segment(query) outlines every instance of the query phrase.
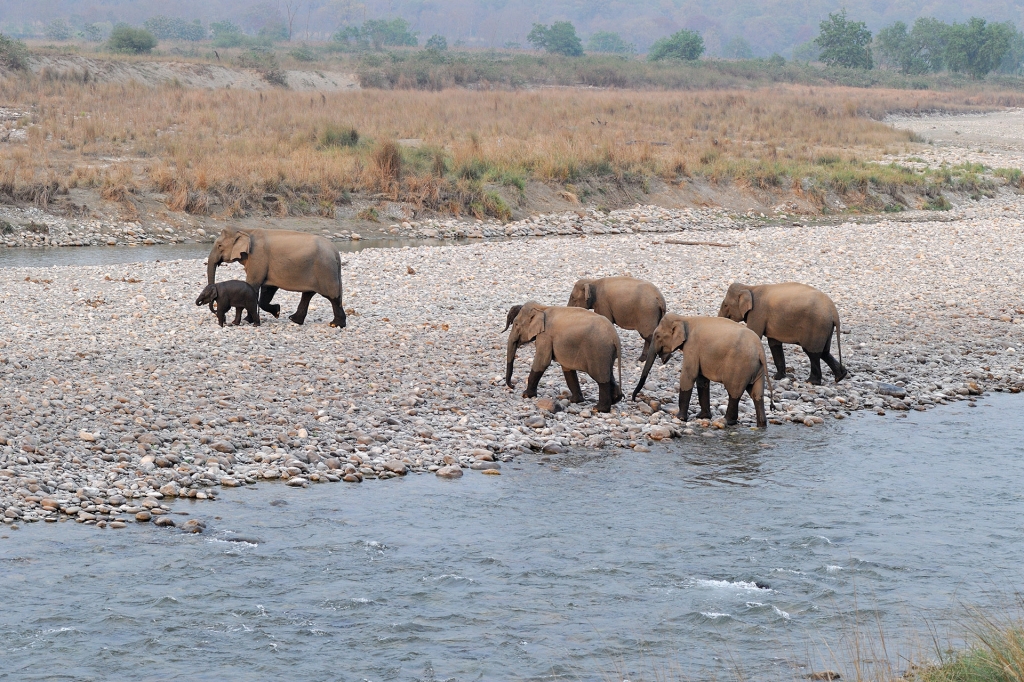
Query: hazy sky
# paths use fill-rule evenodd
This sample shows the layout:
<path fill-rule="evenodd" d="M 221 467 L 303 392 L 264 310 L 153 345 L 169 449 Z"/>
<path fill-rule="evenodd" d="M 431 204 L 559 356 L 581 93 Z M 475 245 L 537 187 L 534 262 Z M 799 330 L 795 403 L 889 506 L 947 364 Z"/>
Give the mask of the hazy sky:
<path fill-rule="evenodd" d="M 597 31 L 616 31 L 643 51 L 656 39 L 685 27 L 702 32 L 710 54 L 717 54 L 725 43 L 738 36 L 748 42 L 755 54 L 764 55 L 777 51 L 787 54 L 792 47 L 815 37 L 819 21 L 844 5 L 852 19 L 865 21 L 873 31 L 898 19 L 909 23 L 919 16 L 931 16 L 947 21 L 961 21 L 976 15 L 992 21 L 1011 21 L 1020 28 L 1024 19 L 1024 0 L 697 0 L 363 0 L 175 0 L 0 0 L 0 30 L 19 35 L 31 34 L 53 19 L 64 18 L 76 23 L 125 21 L 136 25 L 157 14 L 209 21 L 228 19 L 252 31 L 270 17 L 291 18 L 296 39 L 326 39 L 337 27 L 371 18 L 404 17 L 420 35 L 421 42 L 435 32 L 477 47 L 501 47 L 507 43 L 525 44 L 525 37 L 534 22 L 572 21 L 583 38 Z"/>

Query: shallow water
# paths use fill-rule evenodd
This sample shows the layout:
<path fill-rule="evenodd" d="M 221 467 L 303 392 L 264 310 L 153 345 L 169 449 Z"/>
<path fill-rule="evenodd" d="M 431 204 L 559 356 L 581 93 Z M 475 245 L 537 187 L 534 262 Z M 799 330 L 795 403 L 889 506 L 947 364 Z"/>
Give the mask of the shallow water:
<path fill-rule="evenodd" d="M 0 268 L 13 267 L 33 267 L 107 265 L 124 263 L 175 260 L 184 259 L 206 259 L 211 249 L 211 243 L 183 243 L 146 246 L 90 246 L 86 247 L 0 248 Z M 370 248 L 394 248 L 424 246 L 436 246 L 457 243 L 457 241 L 434 239 L 399 239 L 376 238 L 353 241 L 349 240 L 333 240 L 335 247 L 342 253 L 355 252 Z"/>
<path fill-rule="evenodd" d="M 848 660 L 857 632 L 864 647 L 882 630 L 889 656 L 930 654 L 931 633 L 964 633 L 962 603 L 1001 613 L 1020 578 L 1024 552 L 1024 424 L 1019 397 L 997 394 L 971 408 L 962 403 L 904 417 L 864 415 L 818 428 L 772 427 L 765 433 L 738 430 L 724 438 L 690 438 L 646 454 L 617 451 L 528 458 L 504 467 L 499 478 L 471 472 L 454 483 L 423 475 L 357 485 L 333 484 L 295 490 L 276 483 L 223 492 L 220 501 L 175 506 L 209 522 L 206 535 L 193 536 L 141 525 L 114 532 L 67 522 L 0 530 L 0 679 L 244 679 L 361 680 L 622 679 L 800 679 L 811 670 L 839 669 L 849 678 Z"/>

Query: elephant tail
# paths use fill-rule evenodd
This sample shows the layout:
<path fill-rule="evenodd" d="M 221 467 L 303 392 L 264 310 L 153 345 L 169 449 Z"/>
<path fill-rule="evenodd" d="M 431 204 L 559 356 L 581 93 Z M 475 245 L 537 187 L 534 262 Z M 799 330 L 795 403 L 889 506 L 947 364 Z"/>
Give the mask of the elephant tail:
<path fill-rule="evenodd" d="M 774 412 L 776 409 L 776 403 L 774 397 L 774 389 L 768 369 L 766 356 L 762 345 L 760 355 L 761 365 L 761 369 L 764 379 L 769 391 L 770 401 L 770 409 Z"/>
<path fill-rule="evenodd" d="M 841 325 L 837 310 L 834 315 L 834 325 L 836 333 L 837 346 L 839 363 L 841 368 L 843 365 L 842 357 L 841 330 Z"/>

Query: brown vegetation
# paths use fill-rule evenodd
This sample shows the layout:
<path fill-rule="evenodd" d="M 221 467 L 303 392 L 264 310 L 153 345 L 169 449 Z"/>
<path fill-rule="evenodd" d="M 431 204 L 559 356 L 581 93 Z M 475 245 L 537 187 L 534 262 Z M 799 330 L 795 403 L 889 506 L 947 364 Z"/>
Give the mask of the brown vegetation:
<path fill-rule="evenodd" d="M 159 191 L 173 210 L 228 216 L 264 210 L 277 214 L 329 214 L 353 192 L 406 201 L 437 210 L 507 217 L 508 209 L 485 183 L 520 187 L 530 179 L 562 184 L 593 177 L 638 184 L 653 175 L 671 182 L 694 176 L 762 188 L 785 187 L 804 177 L 816 178 L 843 192 L 871 182 L 901 182 L 862 162 L 887 151 L 903 151 L 913 142 L 911 134 L 891 129 L 875 120 L 893 111 L 974 111 L 1022 103 L 1023 95 L 994 93 L 954 93 L 784 86 L 749 91 L 663 92 L 552 90 L 530 91 L 363 91 L 316 96 L 284 90 L 249 92 L 92 83 L 12 77 L 0 83 L 0 102 L 29 113 L 27 144 L 10 145 L 0 161 L 0 194 L 46 206 L 53 195 L 74 187 L 94 187 L 132 213 L 132 199 L 139 191 Z"/>

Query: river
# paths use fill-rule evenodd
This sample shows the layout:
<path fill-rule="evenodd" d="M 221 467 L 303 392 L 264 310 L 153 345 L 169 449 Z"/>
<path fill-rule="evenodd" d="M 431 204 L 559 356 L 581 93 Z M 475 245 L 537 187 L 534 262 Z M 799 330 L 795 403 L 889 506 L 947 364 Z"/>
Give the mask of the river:
<path fill-rule="evenodd" d="M 933 631 L 943 644 L 965 633 L 964 603 L 997 615 L 1009 611 L 1024 559 L 1024 424 L 1019 396 L 995 394 L 972 408 L 962 403 L 900 417 L 864 413 L 819 428 L 773 427 L 762 433 L 740 430 L 720 439 L 688 438 L 646 453 L 625 451 L 525 457 L 505 466 L 500 477 L 471 472 L 454 482 L 423 474 L 384 482 L 291 489 L 276 483 L 223 491 L 220 500 L 174 506 L 209 524 L 203 536 L 139 524 L 117 532 L 65 523 L 0 528 L 0 679 L 35 680 L 179 679 L 424 680 L 800 679 L 813 670 L 834 669 L 852 677 L 852 658 L 890 660 L 897 672 L 906 665 L 900 656 L 930 656 Z"/>

